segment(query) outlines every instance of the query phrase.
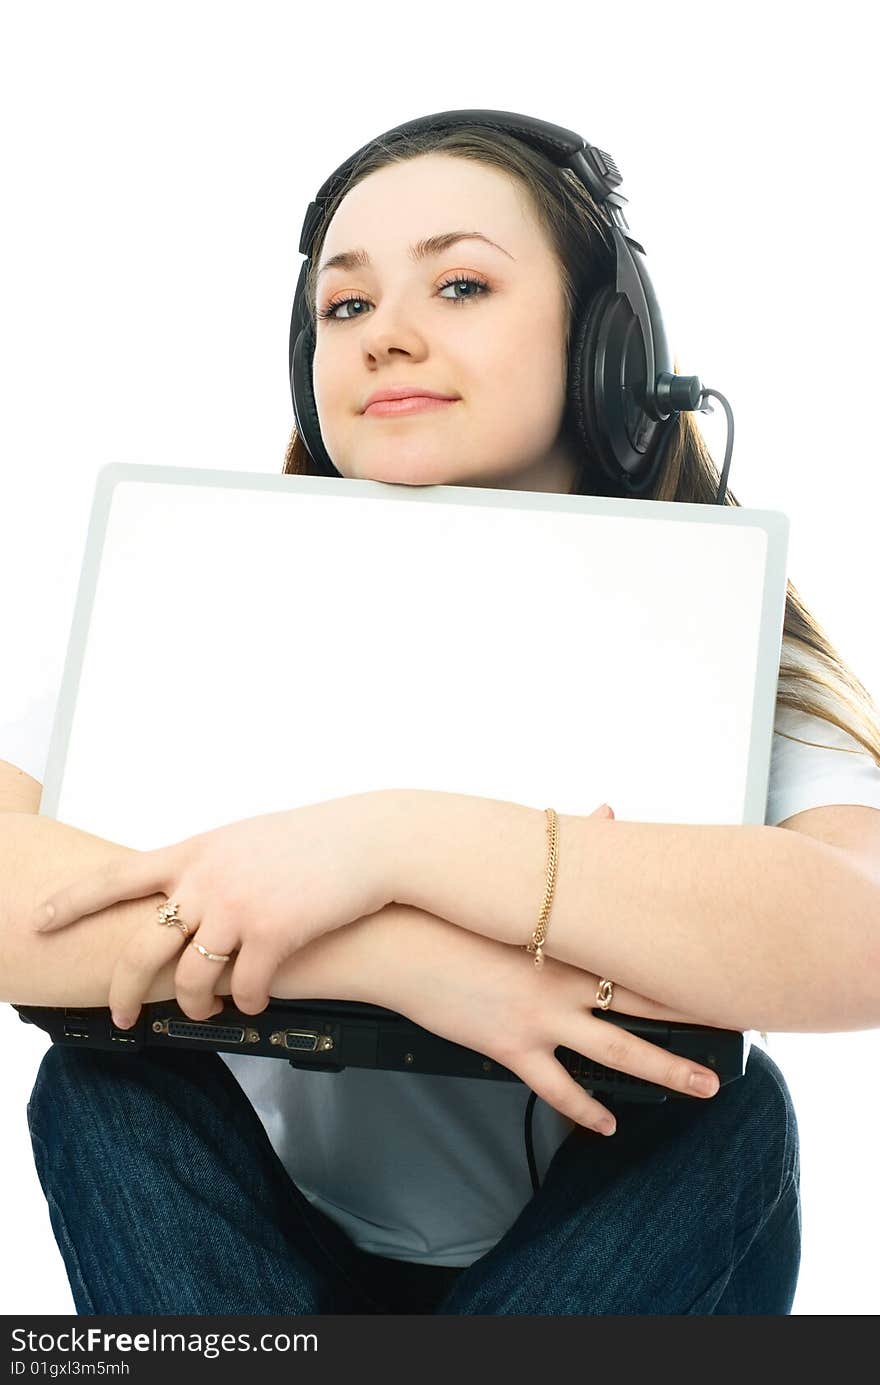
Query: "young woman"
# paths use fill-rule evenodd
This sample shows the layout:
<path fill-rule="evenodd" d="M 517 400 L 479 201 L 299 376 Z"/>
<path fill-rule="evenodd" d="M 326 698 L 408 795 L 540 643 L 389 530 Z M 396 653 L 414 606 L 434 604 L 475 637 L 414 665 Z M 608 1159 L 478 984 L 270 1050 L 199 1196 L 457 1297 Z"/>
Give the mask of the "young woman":
<path fill-rule="evenodd" d="M 295 824 L 266 818 L 220 829 L 239 905 L 227 913 L 208 838 L 122 864 L 111 886 L 96 876 L 55 892 L 55 945 L 69 922 L 121 899 L 174 897 L 204 951 L 144 915 L 109 988 L 128 1022 L 168 984 L 194 1019 L 216 1013 L 220 996 L 257 1015 L 271 994 L 366 998 L 505 1063 L 529 1085 L 354 1069 L 330 1076 L 232 1055 L 154 1052 L 133 1056 L 51 1046 L 43 1060 L 28 1111 L 35 1158 L 80 1313 L 780 1314 L 791 1311 L 800 1257 L 799 1145 L 795 1109 L 779 1067 L 754 1043 L 743 1078 L 702 1096 L 688 1082 L 700 1070 L 629 1034 L 612 1054 L 606 1023 L 589 1013 L 599 986 L 612 980 L 612 1010 L 748 1030 L 842 1030 L 880 1025 L 880 1001 L 869 981 L 865 909 L 877 910 L 880 726 L 874 706 L 789 585 L 766 826 L 709 828 L 614 822 L 607 812 L 559 819 L 557 871 L 541 970 L 524 950 L 537 922 L 544 816 L 531 807 L 462 796 L 401 791 L 296 809 Z M 312 249 L 308 285 L 314 336 L 312 382 L 323 443 L 339 475 L 406 485 L 461 485 L 585 494 L 614 494 L 580 433 L 566 393 L 570 334 L 579 303 L 613 275 L 609 224 L 580 182 L 510 135 L 470 125 L 372 146 L 328 210 Z M 713 503 L 720 479 L 690 414 L 680 413 L 650 499 Z M 689 1095 L 648 1108 L 589 1097 L 553 1057 L 560 1043 Z M 291 899 L 317 849 L 336 883 L 302 912 L 316 931 L 292 937 L 267 927 L 271 897 Z M 521 1148 L 527 1088 L 534 1090 L 540 1186 L 532 1189 Z M 295 430 L 283 466 L 288 475 L 320 470 Z M 374 393 L 422 391 L 421 402 L 376 407 Z M 824 888 L 835 891 L 833 917 L 816 900 Z M 617 1132 L 600 1134 L 600 1118 L 611 1112 Z"/>

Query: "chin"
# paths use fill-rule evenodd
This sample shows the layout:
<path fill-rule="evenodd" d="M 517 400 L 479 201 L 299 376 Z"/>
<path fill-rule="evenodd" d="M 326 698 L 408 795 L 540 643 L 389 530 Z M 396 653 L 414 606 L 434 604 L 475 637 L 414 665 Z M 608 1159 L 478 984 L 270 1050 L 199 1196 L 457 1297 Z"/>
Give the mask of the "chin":
<path fill-rule="evenodd" d="M 389 483 L 415 485 L 455 484 L 449 479 L 448 468 L 436 460 L 394 459 L 386 456 L 381 462 L 377 461 L 374 465 L 367 464 L 358 469 L 358 474 L 364 478 Z"/>

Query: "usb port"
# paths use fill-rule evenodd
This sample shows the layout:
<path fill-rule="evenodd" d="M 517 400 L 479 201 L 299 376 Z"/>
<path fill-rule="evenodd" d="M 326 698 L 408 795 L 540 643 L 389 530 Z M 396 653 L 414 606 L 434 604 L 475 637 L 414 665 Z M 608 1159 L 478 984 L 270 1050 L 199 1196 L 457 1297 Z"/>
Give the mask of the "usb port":
<path fill-rule="evenodd" d="M 64 1009 L 63 1035 L 64 1039 L 86 1040 L 90 1039 L 90 1029 L 87 1017 L 82 1012 L 69 1008 Z"/>

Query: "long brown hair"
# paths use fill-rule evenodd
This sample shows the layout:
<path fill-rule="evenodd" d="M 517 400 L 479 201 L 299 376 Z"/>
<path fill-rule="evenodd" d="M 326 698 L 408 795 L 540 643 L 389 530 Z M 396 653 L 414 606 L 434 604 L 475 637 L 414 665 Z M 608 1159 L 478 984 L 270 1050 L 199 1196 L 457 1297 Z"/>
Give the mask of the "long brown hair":
<path fill-rule="evenodd" d="M 614 282 L 615 255 L 609 225 L 588 191 L 569 170 L 556 167 L 548 158 L 506 134 L 471 125 L 452 130 L 424 132 L 386 146 L 380 142 L 369 147 L 329 206 L 315 239 L 307 282 L 308 307 L 314 333 L 317 267 L 327 227 L 340 201 L 355 184 L 384 166 L 438 151 L 495 167 L 517 181 L 530 201 L 557 257 L 566 305 L 566 354 L 572 327 L 586 299 L 602 285 Z M 788 580 L 776 705 L 824 719 L 856 739 L 880 768 L 880 715 L 869 693 L 837 652 L 819 623 Z M 673 434 L 650 499 L 701 504 L 715 503 L 721 478 L 692 413 L 680 412 L 673 425 Z M 598 495 L 620 494 L 579 440 L 567 405 L 562 428 L 582 454 L 581 467 L 571 493 Z M 294 426 L 286 451 L 282 474 L 317 474 L 305 446 Z M 736 496 L 728 487 L 724 504 L 740 506 Z"/>

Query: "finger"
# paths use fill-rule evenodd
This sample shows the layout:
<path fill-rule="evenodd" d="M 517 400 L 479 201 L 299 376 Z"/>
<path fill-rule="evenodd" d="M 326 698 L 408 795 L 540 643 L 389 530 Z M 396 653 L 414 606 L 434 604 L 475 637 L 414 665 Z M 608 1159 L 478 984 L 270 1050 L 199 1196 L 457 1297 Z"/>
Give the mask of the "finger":
<path fill-rule="evenodd" d="M 139 928 L 128 940 L 117 960 L 111 977 L 108 1002 L 116 1027 L 128 1028 L 135 1023 L 157 975 L 180 951 L 184 944 L 184 937 L 177 927 L 158 928 L 154 925 L 151 929 Z"/>
<path fill-rule="evenodd" d="M 197 931 L 182 952 L 175 974 L 175 995 L 179 1006 L 189 1018 L 203 1021 L 216 1011 L 217 998 L 215 988 L 226 967 L 225 962 L 205 957 L 193 944 L 198 943 L 210 952 L 224 956 L 234 954 L 240 940 L 231 924 L 208 915 L 202 920 Z"/>
<path fill-rule="evenodd" d="M 625 1073 L 690 1096 L 712 1096 L 719 1088 L 719 1079 L 712 1071 L 646 1040 L 617 1025 L 586 1014 L 582 1019 L 564 1026 L 565 1031 L 557 1041 L 576 1052 L 580 1053 L 618 1072 Z M 708 1079 L 709 1089 L 704 1091 L 692 1085 L 692 1077 Z"/>
<path fill-rule="evenodd" d="M 535 1049 L 518 1058 L 514 1069 L 523 1081 L 540 1097 L 565 1116 L 579 1124 L 604 1135 L 614 1133 L 616 1121 L 612 1113 L 588 1093 L 569 1074 L 558 1060 L 545 1051 Z M 603 1124 L 611 1121 L 611 1130 L 604 1129 Z"/>
<path fill-rule="evenodd" d="M 165 891 L 168 863 L 164 851 L 154 852 L 137 852 L 128 857 L 120 857 L 107 864 L 101 871 L 92 873 L 47 897 L 35 912 L 32 926 L 36 931 L 50 932 L 120 901 L 147 896 Z M 51 919 L 47 918 L 50 907 L 53 912 Z"/>
<path fill-rule="evenodd" d="M 254 1015 L 264 1011 L 270 1002 L 272 982 L 282 964 L 287 960 L 291 952 L 277 948 L 273 951 L 264 940 L 252 939 L 244 943 L 233 967 L 230 987 L 233 1001 L 237 1009 L 246 1014 Z"/>

